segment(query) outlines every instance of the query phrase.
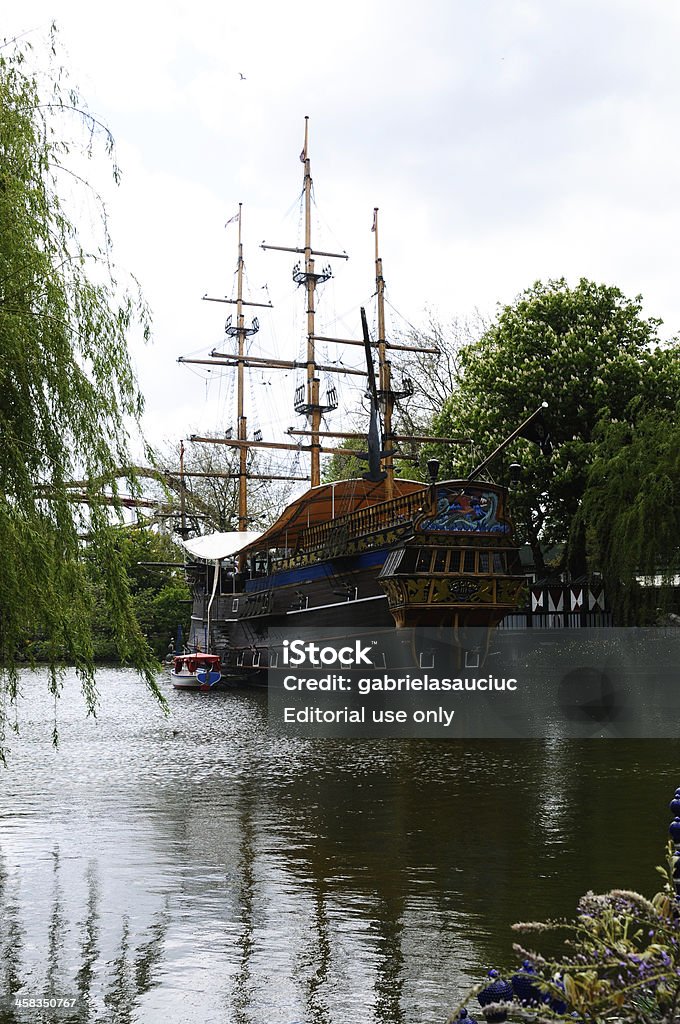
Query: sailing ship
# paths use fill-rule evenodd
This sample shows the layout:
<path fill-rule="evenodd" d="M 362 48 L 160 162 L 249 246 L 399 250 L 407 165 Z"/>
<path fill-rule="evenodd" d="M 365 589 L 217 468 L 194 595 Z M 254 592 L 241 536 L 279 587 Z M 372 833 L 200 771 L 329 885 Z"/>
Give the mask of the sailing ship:
<path fill-rule="evenodd" d="M 190 645 L 219 655 L 224 681 L 261 681 L 277 662 L 283 633 L 291 627 L 318 631 L 340 627 L 377 633 L 399 629 L 435 628 L 454 638 L 466 627 L 482 627 L 488 632 L 518 605 L 525 587 L 509 514 L 507 488 L 479 478 L 490 458 L 464 479 L 439 481 L 437 460 L 428 462 L 428 482 L 402 479 L 394 470 L 401 442 L 454 443 L 454 439 L 400 436 L 393 427 L 395 405 L 414 393 L 410 380 L 397 389 L 392 378 L 390 356 L 395 350 L 437 352 L 432 349 L 393 343 L 386 340 L 383 266 L 379 252 L 378 209 L 374 213 L 377 338 L 371 341 L 363 308 L 362 339 L 340 339 L 317 335 L 315 319 L 317 291 L 333 275 L 329 265 L 319 270 L 316 259 L 347 258 L 346 254 L 316 251 L 311 241 L 311 178 L 308 125 L 306 118 L 303 159 L 304 247 L 262 246 L 298 256 L 292 279 L 304 290 L 306 315 L 306 358 L 298 362 L 254 356 L 246 348 L 259 326 L 257 318 L 246 324 L 245 306 L 265 306 L 243 298 L 242 210 L 239 205 L 236 298 L 216 300 L 235 304 L 235 315 L 225 324 L 230 351 L 212 351 L 208 360 L 184 359 L 179 361 L 231 367 L 236 370 L 237 436 L 192 436 L 193 443 L 224 444 L 238 452 L 238 530 L 184 542 L 189 551 L 206 560 L 187 567 L 194 597 Z M 309 489 L 285 508 L 275 522 L 261 534 L 248 533 L 248 453 L 254 449 L 306 452 L 310 461 Z M 291 442 L 264 441 L 259 433 L 249 438 L 244 403 L 244 372 L 248 367 L 304 371 L 304 381 L 296 387 L 294 408 L 306 421 L 305 429 L 290 429 Z M 321 394 L 320 374 L 364 374 L 371 413 L 364 453 L 328 444 L 329 439 L 348 440 L 361 434 L 322 430 L 323 420 L 339 406 L 334 385 Z M 319 364 L 316 342 L 363 346 L 367 370 Z M 321 456 L 337 453 L 365 459 L 368 471 L 353 479 L 322 482 Z M 537 415 L 539 409 L 504 442 L 503 448 Z"/>

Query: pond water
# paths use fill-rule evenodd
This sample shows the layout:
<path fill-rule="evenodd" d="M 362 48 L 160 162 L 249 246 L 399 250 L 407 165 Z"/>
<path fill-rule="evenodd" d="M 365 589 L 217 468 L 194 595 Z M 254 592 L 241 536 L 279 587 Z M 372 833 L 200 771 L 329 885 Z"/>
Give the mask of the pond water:
<path fill-rule="evenodd" d="M 177 693 L 163 681 L 171 712 L 165 717 L 133 671 L 106 668 L 98 674 L 100 708 L 96 719 L 86 717 L 76 678 L 67 675 L 57 711 L 61 747 L 53 749 L 54 706 L 43 674 L 23 674 L 19 737 L 10 738 L 9 768 L 0 769 L 0 988 L 2 1021 L 43 1020 L 35 1009 L 15 1010 L 13 998 L 52 995 L 78 999 L 65 1018 L 75 1021 L 214 1022 L 234 1024 L 443 1024 L 460 994 L 490 966 L 513 967 L 511 923 L 572 913 L 580 893 L 617 887 L 656 891 L 655 865 L 664 859 L 669 800 L 680 781 L 680 741 L 583 741 L 321 740 L 286 739 L 268 732 L 266 695 L 257 692 Z"/>

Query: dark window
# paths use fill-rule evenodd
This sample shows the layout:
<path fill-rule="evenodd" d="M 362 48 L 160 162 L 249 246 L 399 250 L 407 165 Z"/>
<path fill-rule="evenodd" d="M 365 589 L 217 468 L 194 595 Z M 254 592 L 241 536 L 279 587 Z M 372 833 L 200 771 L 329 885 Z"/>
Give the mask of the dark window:
<path fill-rule="evenodd" d="M 466 550 L 464 554 L 464 561 L 463 572 L 468 573 L 474 573 L 475 569 L 475 552 L 470 550 Z"/>
<path fill-rule="evenodd" d="M 427 549 L 421 549 L 418 554 L 415 568 L 417 572 L 430 572 L 430 566 L 431 552 Z"/>
<path fill-rule="evenodd" d="M 479 573 L 489 573 L 489 556 L 488 552 L 480 552 L 478 556 L 479 562 Z"/>
<path fill-rule="evenodd" d="M 446 572 L 446 557 L 447 551 L 439 550 L 435 552 L 433 568 L 432 572 L 441 573 Z"/>

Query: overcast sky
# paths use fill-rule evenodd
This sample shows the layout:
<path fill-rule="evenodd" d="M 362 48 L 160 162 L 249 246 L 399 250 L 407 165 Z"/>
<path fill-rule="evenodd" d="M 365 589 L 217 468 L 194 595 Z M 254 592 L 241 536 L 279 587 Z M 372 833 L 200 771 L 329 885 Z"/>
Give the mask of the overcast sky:
<path fill-rule="evenodd" d="M 289 256 L 260 251 L 259 242 L 298 245 L 304 116 L 309 114 L 318 247 L 350 253 L 321 301 L 321 331 L 359 337 L 358 306 L 371 303 L 373 286 L 372 209 L 380 207 L 380 237 L 389 300 L 406 320 L 420 326 L 431 308 L 444 320 L 479 311 L 489 316 L 537 279 L 589 277 L 644 297 L 646 314 L 662 317 L 668 338 L 680 330 L 676 243 L 679 233 L 680 6 L 668 0 L 443 0 L 293 4 L 270 0 L 243 3 L 121 1 L 105 5 L 75 0 L 25 0 L 3 24 L 7 35 L 36 27 L 35 46 L 52 17 L 58 24 L 66 63 L 91 108 L 115 133 L 124 182 L 109 202 L 116 257 L 139 277 L 154 314 L 154 345 L 134 354 L 147 403 L 146 430 L 153 441 L 225 428 L 228 383 L 176 364 L 176 357 L 222 345 L 226 307 L 200 301 L 203 294 L 231 295 L 236 257 L 236 227 L 224 225 L 243 201 L 245 255 L 252 298 L 270 295 L 278 308 L 261 316 L 264 351 L 296 358 L 302 333 L 302 295 L 294 295 Z M 261 374 L 252 386 L 255 398 L 292 391 L 295 380 Z"/>

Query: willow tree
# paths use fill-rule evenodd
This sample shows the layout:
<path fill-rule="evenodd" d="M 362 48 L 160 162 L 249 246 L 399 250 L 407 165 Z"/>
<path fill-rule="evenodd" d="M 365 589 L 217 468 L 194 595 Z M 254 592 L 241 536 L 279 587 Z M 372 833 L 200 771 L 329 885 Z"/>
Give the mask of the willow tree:
<path fill-rule="evenodd" d="M 111 159 L 114 178 L 118 178 L 110 134 L 85 110 L 76 93 L 63 84 L 63 72 L 54 70 L 46 92 L 29 66 L 30 49 L 12 43 L 0 49 L 0 466 L 0 667 L 4 722 L 9 701 L 15 699 L 19 665 L 32 659 L 32 641 L 39 637 L 49 668 L 49 686 L 57 694 L 63 665 L 76 666 L 90 709 L 95 701 L 92 631 L 93 601 L 83 557 L 84 534 L 104 567 L 105 595 L 122 657 L 136 666 L 157 693 L 153 658 L 134 617 L 125 572 L 112 536 L 113 521 L 120 512 L 115 483 L 105 497 L 98 481 L 115 478 L 116 467 L 130 464 L 127 424 L 138 421 L 143 407 L 127 349 L 131 329 L 149 335 L 149 315 L 136 285 L 120 287 L 112 260 L 105 208 L 79 172 L 81 162 L 101 143 Z M 89 209 L 98 210 L 97 242 L 84 241 L 68 210 L 83 189 Z M 69 482 L 78 477 L 85 482 L 89 504 L 74 504 Z"/>
<path fill-rule="evenodd" d="M 654 410 L 643 413 L 633 423 L 617 421 L 602 424 L 598 433 L 598 450 L 588 471 L 586 488 L 576 522 L 583 525 L 589 553 L 607 579 L 610 597 L 619 621 L 653 624 L 661 611 L 669 611 L 673 583 L 680 572 L 680 407 L 679 403 L 670 417 Z"/>

